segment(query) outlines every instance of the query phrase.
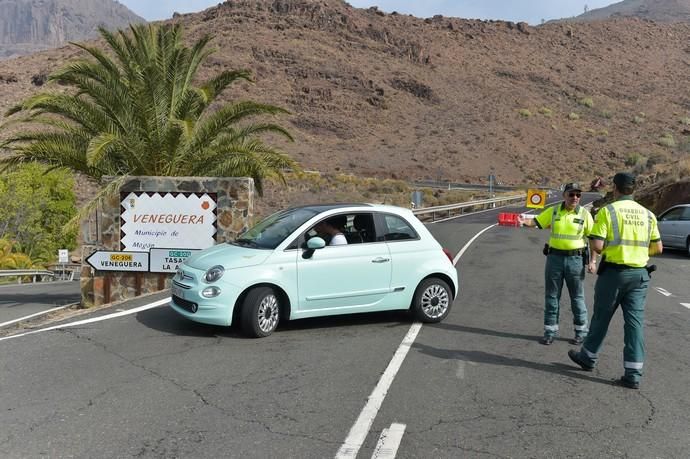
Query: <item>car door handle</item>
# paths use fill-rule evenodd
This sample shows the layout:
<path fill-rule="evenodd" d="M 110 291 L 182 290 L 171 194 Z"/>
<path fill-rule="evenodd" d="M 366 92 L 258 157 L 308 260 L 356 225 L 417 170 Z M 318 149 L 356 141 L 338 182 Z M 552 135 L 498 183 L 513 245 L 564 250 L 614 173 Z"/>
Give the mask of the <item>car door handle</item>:
<path fill-rule="evenodd" d="M 372 263 L 385 263 L 391 260 L 389 259 L 391 258 L 387 258 L 379 257 L 372 260 Z"/>

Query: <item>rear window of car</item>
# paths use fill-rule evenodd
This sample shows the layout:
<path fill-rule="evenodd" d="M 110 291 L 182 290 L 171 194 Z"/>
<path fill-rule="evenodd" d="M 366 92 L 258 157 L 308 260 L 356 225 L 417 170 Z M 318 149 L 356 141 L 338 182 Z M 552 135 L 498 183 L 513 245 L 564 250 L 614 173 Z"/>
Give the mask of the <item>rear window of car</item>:
<path fill-rule="evenodd" d="M 384 214 L 384 240 L 389 241 L 395 241 L 419 239 L 419 236 L 409 223 L 399 216 L 390 214 Z"/>

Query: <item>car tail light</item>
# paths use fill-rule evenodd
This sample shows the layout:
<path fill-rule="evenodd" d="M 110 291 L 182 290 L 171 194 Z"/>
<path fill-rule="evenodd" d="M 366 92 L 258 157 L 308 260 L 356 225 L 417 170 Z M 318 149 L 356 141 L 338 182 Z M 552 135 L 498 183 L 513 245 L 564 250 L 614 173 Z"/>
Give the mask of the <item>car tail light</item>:
<path fill-rule="evenodd" d="M 448 249 L 444 248 L 442 249 L 444 253 L 448 258 L 451 262 L 452 264 L 454 260 L 452 259 L 454 258 L 452 254 Z"/>

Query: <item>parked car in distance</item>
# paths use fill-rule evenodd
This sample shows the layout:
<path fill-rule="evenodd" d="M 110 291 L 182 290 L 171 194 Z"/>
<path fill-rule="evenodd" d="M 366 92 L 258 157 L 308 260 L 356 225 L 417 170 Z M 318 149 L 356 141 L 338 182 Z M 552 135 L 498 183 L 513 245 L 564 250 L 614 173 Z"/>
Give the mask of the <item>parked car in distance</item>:
<path fill-rule="evenodd" d="M 458 293 L 458 280 L 451 254 L 441 246 L 409 209 L 383 205 L 357 204 L 325 204 L 291 208 L 271 215 L 233 241 L 220 244 L 196 253 L 182 264 L 172 281 L 170 306 L 187 319 L 203 323 L 226 326 L 239 322 L 245 334 L 252 337 L 264 337 L 270 335 L 282 320 L 389 310 L 411 310 L 417 319 L 426 322 L 439 322 L 447 316 Z"/>
<path fill-rule="evenodd" d="M 671 207 L 658 216 L 658 225 L 664 247 L 669 248 L 683 249 L 688 256 L 690 256 L 690 204 L 682 204 Z"/>

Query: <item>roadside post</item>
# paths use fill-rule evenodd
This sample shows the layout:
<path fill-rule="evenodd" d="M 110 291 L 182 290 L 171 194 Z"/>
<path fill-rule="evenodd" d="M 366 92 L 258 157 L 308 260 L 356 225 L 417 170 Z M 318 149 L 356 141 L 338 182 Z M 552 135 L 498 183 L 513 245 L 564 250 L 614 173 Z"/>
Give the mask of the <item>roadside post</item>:
<path fill-rule="evenodd" d="M 58 252 L 58 262 L 60 265 L 61 273 L 61 277 L 60 275 L 61 280 L 65 280 L 66 278 L 66 265 L 69 261 L 69 254 L 67 249 L 59 249 Z"/>

